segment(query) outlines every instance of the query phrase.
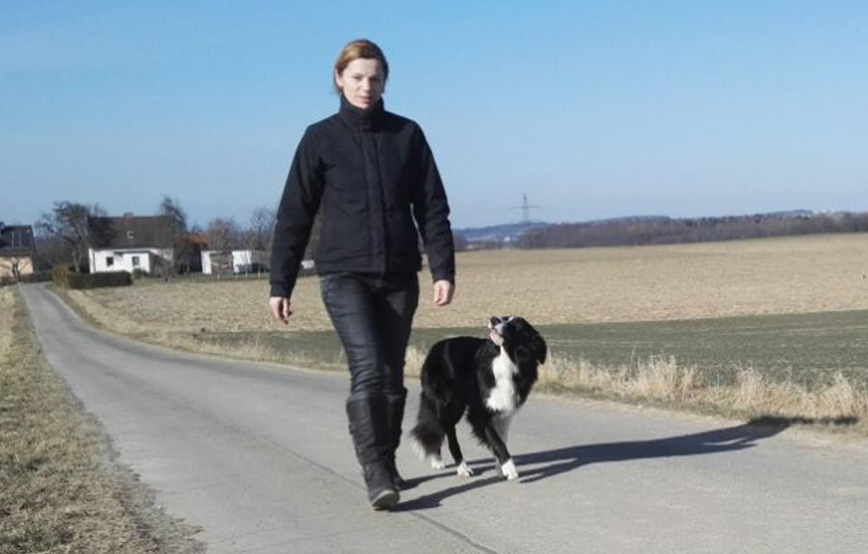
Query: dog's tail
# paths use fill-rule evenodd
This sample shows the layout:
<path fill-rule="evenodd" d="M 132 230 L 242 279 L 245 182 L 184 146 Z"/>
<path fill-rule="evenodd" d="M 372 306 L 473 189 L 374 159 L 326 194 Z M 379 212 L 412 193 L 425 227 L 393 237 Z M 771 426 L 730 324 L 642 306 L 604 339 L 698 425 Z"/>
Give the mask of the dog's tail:
<path fill-rule="evenodd" d="M 415 447 L 424 460 L 433 456 L 439 456 L 440 450 L 445 436 L 445 432 L 439 420 L 439 412 L 436 402 L 430 398 L 423 392 L 421 396 L 417 422 L 410 432 Z"/>

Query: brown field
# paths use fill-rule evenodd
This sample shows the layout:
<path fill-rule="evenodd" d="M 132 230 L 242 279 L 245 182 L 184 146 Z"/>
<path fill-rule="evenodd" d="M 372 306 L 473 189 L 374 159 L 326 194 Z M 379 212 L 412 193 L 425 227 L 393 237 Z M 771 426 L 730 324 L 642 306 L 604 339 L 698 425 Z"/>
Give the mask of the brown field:
<path fill-rule="evenodd" d="M 665 320 L 769 314 L 785 314 L 868 309 L 868 235 L 832 235 L 706 244 L 566 250 L 523 251 L 509 250 L 463 253 L 458 256 L 457 294 L 449 308 L 436 308 L 427 296 L 428 273 L 420 273 L 423 296 L 415 322 L 417 328 L 467 327 L 479 325 L 487 316 L 497 314 L 520 314 L 537 324 Z M 112 321 L 111 327 L 128 333 L 145 332 L 255 332 L 281 329 L 267 313 L 268 284 L 263 280 L 213 282 L 140 283 L 133 287 L 71 292 L 73 298 L 88 306 L 97 320 Z M 293 298 L 294 313 L 288 330 L 325 330 L 331 328 L 319 297 L 317 278 L 300 279 Z"/>

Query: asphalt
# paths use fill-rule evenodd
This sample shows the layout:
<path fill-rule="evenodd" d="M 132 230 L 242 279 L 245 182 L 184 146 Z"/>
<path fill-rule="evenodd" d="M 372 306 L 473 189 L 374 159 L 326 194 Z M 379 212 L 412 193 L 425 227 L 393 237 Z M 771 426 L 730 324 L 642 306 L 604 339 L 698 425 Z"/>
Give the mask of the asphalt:
<path fill-rule="evenodd" d="M 453 466 L 437 473 L 420 462 L 405 443 L 398 452 L 399 467 L 412 486 L 394 512 L 375 512 L 369 509 L 348 434 L 344 407 L 349 382 L 344 375 L 188 355 L 146 345 L 91 328 L 41 284 L 21 287 L 46 358 L 110 435 L 121 457 L 156 493 L 157 502 L 172 515 L 202 528 L 199 538 L 211 553 L 562 553 L 588 552 L 641 553 L 863 553 L 868 547 L 868 443 L 771 426 L 750 426 L 745 423 L 533 394 L 512 425 L 509 444 L 521 478 L 511 483 L 499 477 L 488 454 L 463 433 L 462 445 L 476 476 L 468 480 L 455 476 Z M 415 415 L 418 386 L 411 382 L 407 422 Z"/>

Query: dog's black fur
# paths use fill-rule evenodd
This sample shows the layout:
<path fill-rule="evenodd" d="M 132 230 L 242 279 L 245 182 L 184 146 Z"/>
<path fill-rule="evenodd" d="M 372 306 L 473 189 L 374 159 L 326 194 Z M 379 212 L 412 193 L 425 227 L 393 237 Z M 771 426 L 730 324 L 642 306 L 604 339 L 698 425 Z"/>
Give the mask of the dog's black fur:
<path fill-rule="evenodd" d="M 544 363 L 547 355 L 547 345 L 541 335 L 525 320 L 519 317 L 493 317 L 489 323 L 490 335 L 488 339 L 472 337 L 455 337 L 438 342 L 431 349 L 424 363 L 421 374 L 422 388 L 420 406 L 415 427 L 410 432 L 422 454 L 439 470 L 444 466 L 439 452 L 445 436 L 449 449 L 461 476 L 468 476 L 473 473 L 465 463 L 456 437 L 455 426 L 465 413 L 476 438 L 493 452 L 504 476 L 510 479 L 518 478 L 518 474 L 505 443 L 509 420 L 524 403 L 538 377 L 538 365 Z"/>

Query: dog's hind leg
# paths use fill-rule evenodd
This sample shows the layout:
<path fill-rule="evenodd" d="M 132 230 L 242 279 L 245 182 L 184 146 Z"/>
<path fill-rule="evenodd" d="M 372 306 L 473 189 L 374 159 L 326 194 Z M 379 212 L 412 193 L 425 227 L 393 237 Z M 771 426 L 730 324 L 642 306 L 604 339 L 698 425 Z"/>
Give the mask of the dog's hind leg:
<path fill-rule="evenodd" d="M 459 477 L 469 477 L 473 475 L 473 471 L 466 463 L 463 458 L 463 454 L 457 439 L 455 426 L 445 428 L 445 430 L 450 452 L 457 466 L 456 472 Z"/>

